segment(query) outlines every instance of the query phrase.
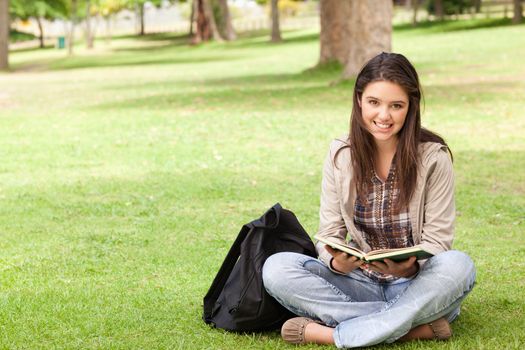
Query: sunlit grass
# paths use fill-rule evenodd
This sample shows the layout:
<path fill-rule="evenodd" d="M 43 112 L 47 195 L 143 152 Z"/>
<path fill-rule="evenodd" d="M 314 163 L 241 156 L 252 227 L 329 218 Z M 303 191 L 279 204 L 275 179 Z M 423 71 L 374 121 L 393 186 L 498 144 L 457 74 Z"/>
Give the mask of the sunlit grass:
<path fill-rule="evenodd" d="M 1 316 L 0 348 L 146 348 L 271 349 L 292 348 L 281 341 L 277 333 L 238 335 L 210 329 L 200 320 L 202 299 L 241 225 L 257 217 L 276 201 L 293 210 L 311 235 L 317 230 L 321 165 L 331 138 L 346 134 L 351 103 L 351 83 L 329 85 L 340 76 L 334 67 L 309 71 L 318 61 L 318 41 L 315 31 L 286 32 L 284 44 L 269 44 L 266 36 L 251 36 L 234 43 L 187 46 L 184 37 L 155 36 L 140 40 L 125 38 L 98 42 L 93 54 L 79 47 L 75 56 L 67 59 L 63 50 L 24 51 L 12 55 L 13 73 L 0 75 L 0 260 Z M 525 187 L 525 125 L 522 106 L 525 99 L 525 28 L 508 26 L 441 32 L 435 28 L 401 29 L 394 34 L 394 50 L 409 56 L 420 72 L 426 100 L 424 124 L 446 137 L 455 155 L 458 219 L 455 246 L 473 256 L 478 268 L 478 285 L 467 299 L 460 319 L 454 325 L 455 337 L 447 343 L 416 343 L 383 346 L 398 349 L 518 349 L 525 339 L 521 330 L 523 321 Z"/>

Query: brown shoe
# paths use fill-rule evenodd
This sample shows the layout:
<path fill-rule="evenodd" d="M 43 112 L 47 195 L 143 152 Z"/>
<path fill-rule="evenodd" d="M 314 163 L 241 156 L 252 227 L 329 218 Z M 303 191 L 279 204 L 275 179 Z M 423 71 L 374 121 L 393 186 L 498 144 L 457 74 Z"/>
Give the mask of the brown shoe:
<path fill-rule="evenodd" d="M 434 334 L 434 339 L 439 340 L 445 340 L 449 339 L 452 335 L 452 331 L 449 323 L 445 318 L 441 318 L 428 324 L 431 328 Z"/>
<path fill-rule="evenodd" d="M 305 337 L 305 329 L 308 324 L 317 322 L 309 318 L 303 317 L 296 317 L 286 321 L 283 325 L 281 329 L 281 335 L 284 341 L 294 344 L 306 344 Z"/>

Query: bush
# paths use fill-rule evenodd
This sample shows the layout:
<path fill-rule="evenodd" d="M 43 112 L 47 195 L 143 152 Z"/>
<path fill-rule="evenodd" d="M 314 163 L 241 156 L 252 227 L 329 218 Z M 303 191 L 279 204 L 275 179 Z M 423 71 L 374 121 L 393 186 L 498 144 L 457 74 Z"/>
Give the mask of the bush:
<path fill-rule="evenodd" d="M 19 42 L 23 41 L 34 40 L 36 37 L 32 34 L 18 31 L 14 30 L 11 30 L 10 33 L 10 39 L 9 37 L 10 42 L 14 43 L 15 42 Z"/>
<path fill-rule="evenodd" d="M 445 15 L 462 14 L 468 9 L 474 6 L 474 0 L 443 0 L 443 10 Z M 428 12 L 435 15 L 435 0 L 428 0 L 426 6 Z"/>

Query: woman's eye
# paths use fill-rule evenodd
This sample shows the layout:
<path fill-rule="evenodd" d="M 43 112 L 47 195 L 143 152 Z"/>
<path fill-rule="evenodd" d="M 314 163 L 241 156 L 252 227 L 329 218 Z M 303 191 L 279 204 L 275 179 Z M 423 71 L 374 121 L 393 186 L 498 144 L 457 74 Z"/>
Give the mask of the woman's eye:
<path fill-rule="evenodd" d="M 378 101 L 374 100 L 369 100 L 369 103 L 373 106 L 377 106 L 379 104 Z"/>
<path fill-rule="evenodd" d="M 400 104 L 395 104 L 391 107 L 393 107 L 393 109 L 397 110 L 402 108 L 403 106 Z"/>

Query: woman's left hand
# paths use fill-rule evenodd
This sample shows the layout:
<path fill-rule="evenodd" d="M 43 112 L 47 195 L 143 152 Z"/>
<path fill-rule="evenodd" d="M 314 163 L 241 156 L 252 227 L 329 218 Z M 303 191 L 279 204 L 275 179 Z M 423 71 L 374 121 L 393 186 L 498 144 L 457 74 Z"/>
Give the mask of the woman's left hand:
<path fill-rule="evenodd" d="M 419 265 L 416 261 L 416 257 L 414 255 L 408 259 L 404 261 L 399 262 L 395 262 L 389 259 L 384 259 L 384 262 L 376 261 L 372 262 L 367 265 L 371 270 L 385 274 L 389 274 L 398 277 L 409 277 L 417 273 L 419 269 Z"/>

